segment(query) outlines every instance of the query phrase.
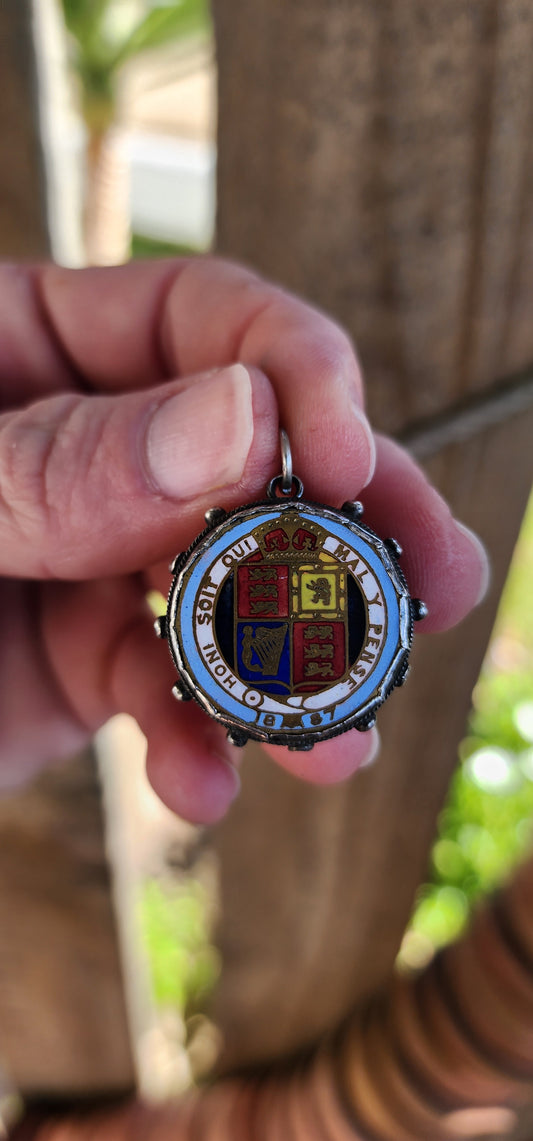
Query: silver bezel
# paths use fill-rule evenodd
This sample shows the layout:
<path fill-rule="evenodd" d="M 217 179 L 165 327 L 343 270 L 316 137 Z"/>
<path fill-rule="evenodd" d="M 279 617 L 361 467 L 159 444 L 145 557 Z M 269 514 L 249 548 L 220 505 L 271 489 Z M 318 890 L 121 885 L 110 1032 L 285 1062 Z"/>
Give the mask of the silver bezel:
<path fill-rule="evenodd" d="M 207 528 L 184 554 L 176 559 L 173 565 L 175 575 L 169 595 L 166 619 L 166 632 L 171 653 L 186 695 L 193 697 L 208 714 L 227 728 L 230 734 L 286 746 L 295 749 L 308 749 L 316 742 L 334 737 L 352 728 L 365 729 L 373 722 L 375 712 L 406 674 L 413 630 L 413 606 L 404 577 L 393 550 L 367 526 L 350 518 L 348 514 L 324 505 L 293 498 L 289 500 L 269 500 L 229 512 L 222 522 Z M 180 643 L 176 627 L 183 586 L 197 560 L 223 535 L 230 532 L 240 519 L 253 520 L 269 511 L 279 515 L 289 511 L 311 511 L 320 515 L 324 520 L 342 524 L 355 539 L 361 539 L 373 548 L 394 588 L 398 606 L 399 636 L 396 651 L 386 672 L 379 680 L 370 697 L 348 717 L 333 726 L 301 731 L 282 731 L 259 728 L 231 714 L 205 693 L 187 664 L 185 652 Z"/>

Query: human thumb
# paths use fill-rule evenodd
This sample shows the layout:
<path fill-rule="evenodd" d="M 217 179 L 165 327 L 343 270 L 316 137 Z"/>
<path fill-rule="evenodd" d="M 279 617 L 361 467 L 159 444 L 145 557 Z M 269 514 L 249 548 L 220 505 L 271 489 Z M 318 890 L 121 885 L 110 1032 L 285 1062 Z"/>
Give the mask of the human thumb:
<path fill-rule="evenodd" d="M 277 407 L 268 378 L 259 370 L 236 364 L 201 375 L 120 396 L 61 394 L 0 417 L 0 573 L 28 577 L 76 579 L 138 570 L 188 544 L 197 529 L 206 506 L 213 506 L 213 493 L 223 506 L 231 506 L 260 493 L 277 462 Z"/>

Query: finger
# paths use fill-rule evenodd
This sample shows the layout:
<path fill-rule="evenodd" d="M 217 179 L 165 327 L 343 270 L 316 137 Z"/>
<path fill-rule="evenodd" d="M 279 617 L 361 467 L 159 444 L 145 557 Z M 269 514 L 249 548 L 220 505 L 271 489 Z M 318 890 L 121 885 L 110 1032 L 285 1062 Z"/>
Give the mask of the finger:
<path fill-rule="evenodd" d="M 44 588 L 43 623 L 44 645 L 56 680 L 74 722 L 83 731 L 94 731 L 117 711 L 133 715 L 148 739 L 147 772 L 153 787 L 165 804 L 184 818 L 199 823 L 213 822 L 224 815 L 240 788 L 236 766 L 242 754 L 228 743 L 225 729 L 207 717 L 195 703 L 177 704 L 170 694 L 174 676 L 170 660 L 156 640 L 147 612 L 142 582 L 130 579 L 112 579 L 80 584 L 47 584 Z M 375 730 L 363 735 L 355 731 L 318 745 L 307 755 L 272 746 L 265 746 L 272 759 L 294 775 L 321 786 L 339 782 L 373 759 L 380 741 Z"/>
<path fill-rule="evenodd" d="M 78 386 L 78 377 L 70 362 L 63 354 L 48 320 L 40 295 L 40 270 L 27 265 L 0 263 L 0 409 L 19 406 L 27 400 L 60 391 L 75 390 Z"/>
<path fill-rule="evenodd" d="M 273 383 L 284 424 L 293 444 L 295 470 L 304 481 L 308 496 L 332 502 L 356 494 L 371 476 L 374 463 L 373 438 L 362 409 L 362 383 L 354 351 L 345 333 L 328 317 L 239 266 L 211 258 L 198 258 L 174 263 L 170 262 L 78 271 L 47 267 L 40 277 L 41 294 L 48 318 L 63 352 L 86 381 L 99 389 L 137 387 L 171 375 L 185 375 L 237 361 L 262 369 Z"/>
<path fill-rule="evenodd" d="M 205 716 L 199 707 L 179 705 L 170 694 L 174 676 L 170 660 L 156 640 L 140 582 L 124 578 L 77 584 L 45 584 L 43 599 L 43 635 L 45 649 L 55 677 L 75 722 L 92 733 L 117 712 L 126 712 L 135 717 L 148 740 L 147 771 L 156 792 L 171 809 L 190 821 L 201 823 L 212 822 L 223 815 L 239 790 L 239 780 L 234 763 L 237 752 L 228 742 L 223 729 Z"/>
<path fill-rule="evenodd" d="M 213 823 L 224 815 L 240 790 L 240 782 L 236 767 L 240 759 L 239 751 L 228 742 L 224 728 L 213 721 L 193 702 L 181 705 L 172 697 L 171 688 L 174 677 L 169 661 L 163 661 L 162 646 L 155 641 L 152 622 L 146 621 L 131 627 L 115 657 L 111 682 L 112 697 L 116 708 L 132 714 L 138 722 L 147 739 L 146 767 L 148 778 L 158 796 L 171 810 L 193 823 Z"/>
<path fill-rule="evenodd" d="M 56 396 L 0 418 L 0 573 L 30 577 L 83 578 L 139 569 L 188 545 L 202 525 L 203 510 L 217 502 L 226 507 L 263 494 L 266 480 L 274 473 L 278 446 L 277 411 L 273 392 L 264 374 L 237 366 L 132 394 L 105 397 L 70 395 Z"/>
<path fill-rule="evenodd" d="M 377 437 L 377 462 L 375 475 L 364 493 L 365 522 L 384 538 L 391 535 L 399 541 L 404 551 L 401 561 L 412 596 L 422 598 L 428 607 L 428 616 L 419 627 L 427 632 L 447 629 L 460 621 L 485 595 L 489 580 L 489 565 L 487 555 L 478 537 L 453 518 L 448 506 L 412 458 L 396 443 L 385 437 Z"/>
<path fill-rule="evenodd" d="M 378 754 L 380 743 L 379 733 L 375 728 L 365 733 L 353 730 L 317 744 L 308 752 L 291 751 L 281 746 L 263 745 L 263 749 L 283 768 L 295 776 L 314 784 L 326 786 L 344 781 L 361 768 L 371 764 Z"/>
<path fill-rule="evenodd" d="M 236 355 L 240 361 L 255 364 L 269 376 L 276 392 L 282 425 L 287 429 L 291 441 L 295 470 L 305 484 L 306 496 L 334 503 L 364 487 L 373 473 L 375 458 L 373 437 L 363 412 L 363 383 L 354 350 L 346 334 L 329 318 L 291 295 L 264 282 L 240 267 L 220 261 L 191 261 L 168 294 L 161 327 L 166 354 L 172 363 L 187 370 L 200 351 L 204 362 Z M 199 326 L 211 328 L 210 338 L 200 347 Z"/>

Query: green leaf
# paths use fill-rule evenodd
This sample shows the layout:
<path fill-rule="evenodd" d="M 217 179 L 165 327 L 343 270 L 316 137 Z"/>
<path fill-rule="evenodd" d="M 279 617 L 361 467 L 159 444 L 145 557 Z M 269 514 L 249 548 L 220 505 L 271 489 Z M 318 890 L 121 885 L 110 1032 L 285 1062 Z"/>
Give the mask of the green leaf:
<path fill-rule="evenodd" d="M 82 49 L 96 38 L 101 35 L 103 23 L 106 13 L 117 0 L 61 0 L 64 18 L 67 29 L 76 40 Z"/>
<path fill-rule="evenodd" d="M 531 582 L 533 578 L 533 499 L 532 495 L 501 604 L 492 646 L 474 692 L 474 706 L 467 735 L 460 748 L 461 763 L 452 781 L 447 802 L 439 821 L 439 834 L 432 852 L 432 880 L 422 886 L 402 952 L 402 964 L 415 964 L 416 955 L 428 960 L 428 946 L 440 946 L 457 935 L 464 920 L 465 907 L 500 883 L 531 845 L 533 825 L 533 750 L 530 745 L 533 699 L 533 606 L 531 602 Z"/>
<path fill-rule="evenodd" d="M 193 33 L 207 31 L 209 25 L 207 0 L 172 0 L 168 3 L 153 6 L 149 0 L 144 0 L 144 16 L 135 23 L 134 8 L 122 6 L 121 0 L 61 0 L 66 26 L 70 35 L 71 63 L 78 76 L 82 91 L 82 112 L 89 129 L 105 129 L 114 118 L 116 101 L 115 76 L 120 66 L 135 55 Z"/>
<path fill-rule="evenodd" d="M 188 880 L 180 883 L 164 879 L 160 881 L 149 880 L 145 883 L 141 901 L 141 926 L 150 964 L 155 1000 L 162 1007 L 172 1007 L 184 1013 L 199 1007 L 207 994 L 212 990 L 219 973 L 219 961 L 217 952 L 210 942 L 209 931 L 209 914 L 211 903 L 208 892 L 199 882 Z"/>
<path fill-rule="evenodd" d="M 205 31 L 208 26 L 208 12 L 205 0 L 180 0 L 180 2 L 156 6 L 139 22 L 127 39 L 117 52 L 114 62 L 114 67 L 118 67 L 128 59 L 142 52 L 163 45 L 181 37 Z"/>
<path fill-rule="evenodd" d="M 70 36 L 70 60 L 81 84 L 83 107 L 97 100 L 104 100 L 114 107 L 113 74 L 117 47 L 109 35 L 108 18 L 116 4 L 116 0 L 61 0 L 66 26 Z"/>

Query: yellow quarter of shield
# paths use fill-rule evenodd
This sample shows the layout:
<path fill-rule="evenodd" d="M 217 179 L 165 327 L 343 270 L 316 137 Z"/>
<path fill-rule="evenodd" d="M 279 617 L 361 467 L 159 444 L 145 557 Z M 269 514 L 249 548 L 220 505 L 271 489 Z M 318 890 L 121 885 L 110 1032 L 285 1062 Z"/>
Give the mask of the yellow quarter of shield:
<path fill-rule="evenodd" d="M 300 600 L 301 612 L 314 612 L 322 610 L 329 611 L 338 609 L 338 579 L 335 573 L 324 572 L 320 571 L 303 572 L 300 577 Z"/>

